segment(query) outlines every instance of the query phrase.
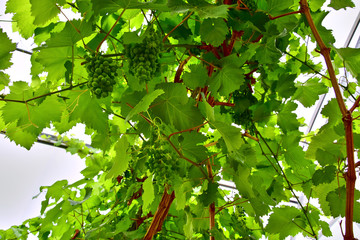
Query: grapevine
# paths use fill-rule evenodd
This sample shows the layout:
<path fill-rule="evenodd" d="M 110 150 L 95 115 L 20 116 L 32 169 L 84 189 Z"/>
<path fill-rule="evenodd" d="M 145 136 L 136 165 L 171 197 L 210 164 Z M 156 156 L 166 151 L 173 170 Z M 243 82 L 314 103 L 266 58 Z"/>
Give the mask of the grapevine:
<path fill-rule="evenodd" d="M 172 185 L 173 180 L 177 173 L 179 169 L 179 165 L 176 156 L 170 150 L 166 148 L 167 144 L 165 141 L 155 134 L 150 138 L 150 145 L 148 149 L 147 147 L 147 152 L 149 156 L 147 163 L 146 161 L 146 166 L 150 172 L 154 175 L 154 179 L 158 182 L 159 185 L 163 186 L 166 184 L 170 186 Z"/>
<path fill-rule="evenodd" d="M 107 59 L 99 54 L 94 54 L 91 56 L 86 56 L 85 58 L 87 62 L 86 66 L 89 76 L 88 87 L 93 94 L 98 98 L 104 98 L 110 95 L 113 90 L 113 87 L 116 83 L 115 78 L 117 75 L 116 71 L 117 69 L 116 63 L 110 58 Z"/>
<path fill-rule="evenodd" d="M 158 57 L 159 59 L 159 54 L 161 49 L 162 43 L 160 34 L 156 32 L 152 26 L 150 26 L 142 42 L 143 43 L 139 43 L 126 46 L 126 55 L 129 59 L 129 69 L 132 74 L 142 82 L 147 82 L 151 80 L 155 75 L 159 68 Z"/>

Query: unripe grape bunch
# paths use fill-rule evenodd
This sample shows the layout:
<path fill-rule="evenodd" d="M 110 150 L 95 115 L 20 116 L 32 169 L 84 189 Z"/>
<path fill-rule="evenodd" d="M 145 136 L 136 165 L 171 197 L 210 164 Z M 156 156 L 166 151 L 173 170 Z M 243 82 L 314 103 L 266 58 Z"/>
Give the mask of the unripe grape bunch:
<path fill-rule="evenodd" d="M 88 73 L 89 79 L 88 83 L 88 87 L 93 94 L 98 98 L 104 98 L 110 95 L 113 90 L 113 86 L 116 84 L 115 77 L 117 76 L 116 69 L 117 71 L 117 66 L 113 59 L 104 57 L 100 54 L 93 54 L 90 56 L 86 56 L 85 58 L 87 62 L 86 66 Z"/>
<path fill-rule="evenodd" d="M 132 74 L 142 82 L 147 82 L 151 80 L 159 69 L 159 65 L 158 61 L 161 48 L 162 44 L 162 40 L 160 34 L 156 32 L 152 26 L 149 26 L 149 28 L 142 42 L 142 43 L 127 45 L 125 49 L 126 51 L 125 53 L 129 60 L 129 69 Z"/>
<path fill-rule="evenodd" d="M 164 185 L 165 183 L 169 185 L 172 185 L 172 180 L 175 175 L 176 175 L 178 170 L 179 170 L 178 161 L 172 155 L 172 154 L 164 149 L 158 148 L 151 148 L 153 149 L 149 149 L 149 153 L 150 157 L 146 163 L 146 165 L 149 170 L 153 175 L 154 173 L 154 178 L 160 185 Z"/>

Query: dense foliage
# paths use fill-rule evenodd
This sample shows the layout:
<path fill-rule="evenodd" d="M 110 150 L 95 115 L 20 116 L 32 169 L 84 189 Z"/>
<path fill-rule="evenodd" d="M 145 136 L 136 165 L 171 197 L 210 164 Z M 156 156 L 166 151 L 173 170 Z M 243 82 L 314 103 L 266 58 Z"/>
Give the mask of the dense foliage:
<path fill-rule="evenodd" d="M 41 188 L 45 195 L 40 216 L 27 220 L 21 225 L 0 231 L 0 239 L 26 239 L 31 232 L 41 239 L 257 239 L 264 236 L 270 239 L 282 239 L 299 234 L 316 239 L 319 235 L 332 236 L 328 223 L 322 217 L 346 217 L 345 239 L 353 240 L 352 221 L 360 223 L 360 191 L 354 190 L 355 178 L 354 148 L 360 148 L 360 130 L 356 120 L 359 115 L 356 89 L 360 71 L 360 52 L 356 49 L 335 49 L 332 45 L 335 40 L 330 31 L 322 26 L 322 21 L 328 13 L 320 9 L 326 0 L 275 0 L 212 1 L 208 0 L 72 0 L 7 0 L 6 13 L 13 13 L 13 29 L 26 39 L 33 37 L 36 46 L 30 54 L 32 82 L 14 81 L 2 71 L 11 66 L 12 51 L 21 51 L 0 28 L 0 86 L 4 93 L 0 100 L 0 127 L 11 141 L 29 150 L 45 127 L 49 127 L 58 133 L 59 141 L 68 146 L 67 150 L 82 157 L 86 163 L 82 180 L 72 183 L 62 180 Z M 328 102 L 320 113 L 328 120 L 326 125 L 309 133 L 301 131 L 305 121 L 295 113 L 300 106 L 310 108 L 330 88 L 335 89 L 336 97 Z M 91 149 L 75 138 L 67 138 L 66 133 L 78 123 L 86 124 L 86 133 L 91 135 Z M 335 75 L 345 67 L 355 79 L 339 85 Z M 329 6 L 336 10 L 354 6 L 351 0 L 332 0 Z M 219 180 L 233 181 L 236 191 L 232 194 Z M 59 15 L 66 16 L 67 21 L 59 21 Z M 326 66 L 318 63 L 325 56 Z M 350 105 L 347 111 L 344 102 Z"/>

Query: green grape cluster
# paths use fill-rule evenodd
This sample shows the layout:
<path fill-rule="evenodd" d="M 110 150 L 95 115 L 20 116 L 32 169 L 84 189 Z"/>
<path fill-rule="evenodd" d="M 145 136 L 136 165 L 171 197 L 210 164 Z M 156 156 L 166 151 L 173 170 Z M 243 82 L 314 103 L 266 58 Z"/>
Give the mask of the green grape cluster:
<path fill-rule="evenodd" d="M 249 9 L 249 10 L 253 12 L 257 10 L 257 5 L 255 1 L 256 0 L 243 0 L 243 1 Z"/>
<path fill-rule="evenodd" d="M 170 152 L 160 148 L 151 148 L 148 152 L 150 157 L 146 163 L 147 168 L 149 169 L 152 174 L 154 174 L 154 178 L 160 185 L 164 185 L 166 182 L 168 185 L 172 185 L 172 180 L 173 178 L 176 174 L 179 169 L 178 162 Z"/>
<path fill-rule="evenodd" d="M 247 84 L 244 84 L 240 89 L 233 92 L 232 96 L 233 102 L 236 105 L 230 109 L 225 109 L 225 107 L 221 106 L 221 113 L 230 113 L 235 124 L 241 125 L 245 129 L 250 131 L 250 133 L 253 133 L 253 125 L 252 120 L 253 116 L 253 112 L 250 108 L 250 107 L 258 102 L 257 98 L 253 96 L 252 92 L 249 88 Z"/>
<path fill-rule="evenodd" d="M 162 47 L 162 40 L 160 35 L 154 30 L 152 26 L 150 26 L 142 42 L 137 44 L 127 45 L 125 49 L 126 50 L 125 54 L 129 59 L 129 68 L 131 73 L 142 82 L 147 82 L 151 80 L 159 69 L 159 65 L 158 61 L 160 52 Z"/>
<path fill-rule="evenodd" d="M 104 98 L 108 96 L 113 91 L 113 87 L 116 83 L 115 78 L 117 76 L 116 69 L 117 71 L 117 66 L 113 59 L 104 57 L 99 54 L 92 54 L 92 56 L 86 56 L 85 58 L 87 62 L 86 66 L 89 76 L 88 87 L 94 95 L 98 98 Z"/>

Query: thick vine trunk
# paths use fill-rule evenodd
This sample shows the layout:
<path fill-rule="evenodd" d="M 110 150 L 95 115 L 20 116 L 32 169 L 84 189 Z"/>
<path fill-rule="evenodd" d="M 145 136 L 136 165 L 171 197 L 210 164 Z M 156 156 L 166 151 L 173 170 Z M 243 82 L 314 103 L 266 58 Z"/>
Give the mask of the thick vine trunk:
<path fill-rule="evenodd" d="M 210 232 L 213 228 L 214 230 L 215 224 L 215 203 L 211 203 L 209 207 L 209 211 L 210 223 Z M 215 240 L 215 237 L 211 235 L 210 236 L 210 240 Z"/>
<path fill-rule="evenodd" d="M 345 233 L 344 240 L 354 240 L 353 227 L 353 222 L 354 200 L 354 196 L 356 176 L 355 169 L 354 151 L 353 134 L 353 120 L 350 112 L 349 111 L 343 119 L 344 124 L 345 128 L 346 144 L 347 150 L 347 159 L 348 167 L 346 175 L 346 197 L 345 220 Z"/>
<path fill-rule="evenodd" d="M 215 227 L 215 204 L 213 201 L 209 206 L 209 229 L 210 231 L 214 229 Z M 209 180 L 213 181 L 213 177 L 212 168 L 210 162 L 210 158 L 207 163 L 207 168 Z M 215 237 L 210 234 L 210 240 L 215 240 Z"/>
<path fill-rule="evenodd" d="M 327 47 L 323 41 L 315 25 L 311 15 L 307 0 L 300 0 L 301 11 L 305 16 L 315 38 L 317 43 L 320 48 L 320 52 L 323 56 L 325 60 L 332 85 L 337 101 L 340 111 L 342 115 L 345 129 L 345 133 L 347 153 L 347 162 L 346 185 L 346 197 L 345 220 L 345 233 L 344 240 L 355 240 L 353 230 L 353 222 L 354 200 L 354 194 L 356 177 L 355 170 L 354 150 L 353 135 L 353 126 L 352 111 L 358 106 L 355 105 L 349 110 L 346 109 L 345 103 L 340 90 L 332 63 L 330 55 L 330 48 Z"/>
<path fill-rule="evenodd" d="M 175 198 L 175 194 L 174 191 L 170 194 L 167 193 L 168 188 L 165 188 L 164 191 L 163 195 L 156 212 L 151 223 L 150 227 L 149 227 L 145 236 L 143 239 L 146 240 L 151 240 L 157 232 L 161 231 L 163 222 L 167 216 L 169 210 L 172 203 Z"/>

